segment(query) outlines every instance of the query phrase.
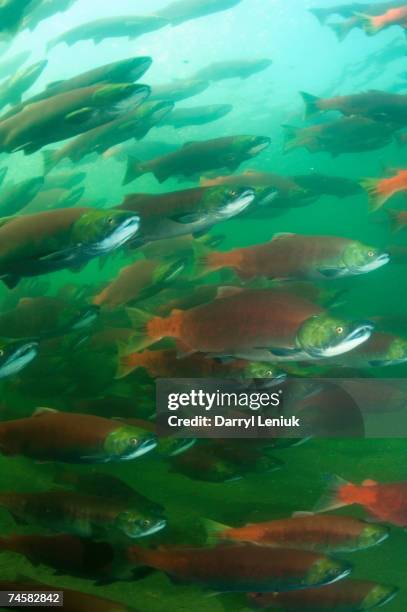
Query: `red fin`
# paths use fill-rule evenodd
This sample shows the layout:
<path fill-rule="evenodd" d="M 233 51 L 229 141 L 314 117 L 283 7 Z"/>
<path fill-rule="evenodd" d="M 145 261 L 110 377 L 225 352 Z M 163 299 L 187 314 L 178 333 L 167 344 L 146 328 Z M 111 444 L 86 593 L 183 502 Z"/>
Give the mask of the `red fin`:
<path fill-rule="evenodd" d="M 177 340 L 176 344 L 177 350 L 177 358 L 182 358 L 187 357 L 197 352 L 197 350 L 191 347 L 181 340 Z"/>
<path fill-rule="evenodd" d="M 371 479 L 366 479 L 362 482 L 362 486 L 366 486 L 367 487 L 372 486 L 376 486 L 378 483 L 375 481 Z"/>
<path fill-rule="evenodd" d="M 338 476 L 332 476 L 330 479 L 329 484 L 327 489 L 323 495 L 314 508 L 314 512 L 322 513 L 344 507 L 348 505 L 347 503 L 340 500 L 339 495 L 340 490 L 345 486 L 349 485 L 350 483 Z"/>

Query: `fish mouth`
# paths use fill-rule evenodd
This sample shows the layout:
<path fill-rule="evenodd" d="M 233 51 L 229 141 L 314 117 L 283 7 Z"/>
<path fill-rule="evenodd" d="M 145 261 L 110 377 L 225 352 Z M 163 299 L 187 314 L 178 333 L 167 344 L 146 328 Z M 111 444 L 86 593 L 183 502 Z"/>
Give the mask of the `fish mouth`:
<path fill-rule="evenodd" d="M 160 531 L 166 527 L 167 521 L 164 519 L 159 519 L 149 528 L 140 533 L 136 535 L 131 534 L 133 535 L 128 534 L 129 536 L 130 537 L 134 539 L 149 536 L 154 534 Z"/>
<path fill-rule="evenodd" d="M 257 205 L 261 207 L 268 206 L 274 202 L 279 196 L 279 192 L 277 189 L 273 188 L 267 188 L 263 190 L 262 190 L 261 194 L 256 197 L 256 201 Z"/>
<path fill-rule="evenodd" d="M 138 106 L 150 95 L 151 89 L 148 85 L 142 85 L 134 84 L 132 88 L 127 95 L 121 100 L 114 105 L 114 112 L 119 114 L 125 113 L 130 111 L 136 106 Z"/>
<path fill-rule="evenodd" d="M 131 460 L 139 457 L 153 450 L 157 445 L 157 439 L 153 436 L 143 440 L 135 446 L 133 450 L 128 454 L 121 457 L 121 460 Z"/>
<path fill-rule="evenodd" d="M 64 203 L 64 206 L 68 207 L 73 205 L 77 203 L 84 194 L 85 190 L 85 187 L 77 187 L 71 191 Z"/>
<path fill-rule="evenodd" d="M 407 362 L 407 355 L 406 357 L 397 359 L 384 359 L 370 360 L 369 362 L 369 366 L 372 367 L 385 367 L 401 365 Z"/>
<path fill-rule="evenodd" d="M 37 355 L 39 343 L 35 341 L 25 341 L 23 342 L 19 342 L 11 343 L 6 349 L 7 354 L 3 359 L 3 361 L 0 365 L 0 378 L 5 378 L 16 374 L 29 364 Z"/>
<path fill-rule="evenodd" d="M 270 378 L 253 378 L 247 388 L 251 390 L 263 390 L 278 386 L 282 384 L 286 381 L 288 376 L 284 371 Z"/>
<path fill-rule="evenodd" d="M 376 585 L 365 598 L 362 603 L 362 609 L 366 609 L 376 606 L 374 607 L 384 606 L 395 598 L 399 592 L 400 588 L 396 587 L 381 585 Z"/>
<path fill-rule="evenodd" d="M 140 216 L 134 215 L 124 221 L 112 231 L 112 233 L 99 243 L 96 247 L 96 251 L 99 253 L 104 253 L 120 247 L 124 244 L 136 234 L 140 227 Z"/>
<path fill-rule="evenodd" d="M 194 438 L 185 439 L 179 438 L 176 445 L 168 455 L 170 457 L 175 457 L 185 452 L 194 446 L 196 442 L 196 439 Z"/>
<path fill-rule="evenodd" d="M 256 144 L 249 149 L 248 154 L 251 156 L 255 156 L 257 155 L 264 150 L 270 146 L 271 140 L 270 138 L 265 137 L 263 138 L 259 138 L 256 142 Z"/>
<path fill-rule="evenodd" d="M 364 322 L 355 323 L 352 329 L 345 338 L 341 338 L 340 342 L 334 345 L 320 348 L 308 348 L 304 350 L 313 358 L 319 358 L 334 357 L 351 351 L 368 340 L 370 337 L 374 329 L 374 324 L 369 321 L 362 321 Z"/>
<path fill-rule="evenodd" d="M 129 73 L 129 78 L 134 81 L 135 81 L 139 78 L 151 67 L 152 63 L 152 58 L 147 56 L 143 57 L 133 59 L 133 66 Z"/>
<path fill-rule="evenodd" d="M 389 263 L 391 258 L 389 253 L 383 253 L 377 257 L 374 261 L 369 262 L 362 266 L 356 267 L 357 273 L 366 273 L 377 269 Z"/>
<path fill-rule="evenodd" d="M 26 76 L 27 77 L 38 74 L 39 73 L 43 71 L 48 62 L 47 60 L 43 60 L 36 63 L 31 66 L 30 70 L 27 71 Z"/>
<path fill-rule="evenodd" d="M 78 321 L 72 326 L 72 330 L 79 330 L 90 325 L 96 320 L 100 313 L 100 307 L 96 305 L 90 305 L 81 315 Z"/>
<path fill-rule="evenodd" d="M 244 211 L 255 199 L 255 190 L 251 188 L 247 187 L 242 187 L 238 192 L 235 198 L 230 200 L 226 205 L 222 207 L 220 211 L 219 218 L 226 219 L 237 215 Z"/>
<path fill-rule="evenodd" d="M 218 119 L 219 119 L 230 113 L 233 109 L 233 106 L 229 104 L 223 104 L 225 105 L 220 105 L 215 114 Z"/>
<path fill-rule="evenodd" d="M 154 123 L 158 123 L 160 121 L 167 115 L 172 111 L 175 105 L 171 102 L 163 102 L 160 106 L 153 111 L 152 116 L 152 120 Z"/>

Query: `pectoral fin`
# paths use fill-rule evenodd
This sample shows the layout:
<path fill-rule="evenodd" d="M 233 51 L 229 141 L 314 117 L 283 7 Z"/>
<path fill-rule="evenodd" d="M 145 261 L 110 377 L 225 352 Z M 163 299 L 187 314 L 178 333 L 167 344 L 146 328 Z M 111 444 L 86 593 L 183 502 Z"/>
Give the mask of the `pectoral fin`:
<path fill-rule="evenodd" d="M 179 223 L 188 224 L 197 222 L 201 220 L 201 216 L 197 213 L 182 213 L 184 214 L 175 215 L 170 217 L 170 219 Z"/>
<path fill-rule="evenodd" d="M 342 275 L 342 271 L 341 269 L 332 267 L 332 268 L 327 267 L 325 268 L 319 268 L 318 271 L 321 275 L 326 277 L 327 278 L 336 278 L 341 276 Z"/>
<path fill-rule="evenodd" d="M 74 111 L 65 116 L 65 120 L 67 123 L 78 124 L 84 123 L 90 119 L 94 112 L 93 108 L 87 107 Z"/>
<path fill-rule="evenodd" d="M 64 250 L 61 251 L 56 251 L 43 256 L 39 258 L 40 263 L 41 262 L 68 262 L 71 258 L 72 260 L 73 256 L 72 252 Z"/>
<path fill-rule="evenodd" d="M 20 281 L 21 280 L 19 276 L 10 274 L 3 277 L 2 279 L 4 283 L 9 289 L 13 289 L 17 286 Z"/>
<path fill-rule="evenodd" d="M 269 348 L 269 347 L 265 350 L 269 350 L 270 354 L 277 356 L 275 357 L 298 357 L 303 354 L 303 353 L 302 349 L 296 348 L 279 348 L 281 347 Z"/>

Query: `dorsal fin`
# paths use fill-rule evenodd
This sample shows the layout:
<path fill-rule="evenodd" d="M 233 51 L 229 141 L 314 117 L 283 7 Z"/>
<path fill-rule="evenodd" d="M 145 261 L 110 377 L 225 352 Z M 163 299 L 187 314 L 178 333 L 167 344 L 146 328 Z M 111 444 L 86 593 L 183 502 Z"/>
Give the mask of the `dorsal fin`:
<path fill-rule="evenodd" d="M 236 295 L 242 292 L 244 288 L 232 286 L 224 286 L 218 288 L 217 291 L 215 299 L 219 299 Z"/>
<path fill-rule="evenodd" d="M 375 481 L 371 479 L 366 479 L 362 482 L 362 486 L 366 486 L 367 487 L 372 486 L 376 486 L 378 483 Z"/>
<path fill-rule="evenodd" d="M 271 239 L 271 241 L 281 238 L 293 236 L 297 235 L 296 234 L 291 232 L 280 232 L 275 234 L 274 234 Z"/>
<path fill-rule="evenodd" d="M 37 407 L 33 413 L 32 416 L 35 417 L 44 416 L 42 415 L 53 413 L 59 414 L 59 411 L 53 408 L 47 407 Z"/>

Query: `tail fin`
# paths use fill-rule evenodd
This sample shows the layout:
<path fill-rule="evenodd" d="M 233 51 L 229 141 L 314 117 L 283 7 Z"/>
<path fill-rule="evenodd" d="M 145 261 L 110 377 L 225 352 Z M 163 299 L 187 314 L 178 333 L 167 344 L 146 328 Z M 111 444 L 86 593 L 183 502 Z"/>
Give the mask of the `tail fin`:
<path fill-rule="evenodd" d="M 368 178 L 361 181 L 360 184 L 366 191 L 368 195 L 369 199 L 368 206 L 369 204 L 369 211 L 373 212 L 377 210 L 382 207 L 389 197 L 389 195 L 387 194 L 380 193 L 378 187 L 381 179 Z"/>
<path fill-rule="evenodd" d="M 341 501 L 339 497 L 339 493 L 341 488 L 350 484 L 352 484 L 338 476 L 334 475 L 334 476 L 329 477 L 327 490 L 325 492 L 314 508 L 314 512 L 322 513 L 340 508 L 349 505 Z"/>
<path fill-rule="evenodd" d="M 284 145 L 283 150 L 285 154 L 298 146 L 298 135 L 301 129 L 297 127 L 285 124 L 282 127 L 284 131 Z"/>
<path fill-rule="evenodd" d="M 207 536 L 206 543 L 211 546 L 217 544 L 224 539 L 225 532 L 230 529 L 230 526 L 208 519 L 202 519 L 202 524 L 205 530 Z"/>
<path fill-rule="evenodd" d="M 120 379 L 125 377 L 136 369 L 141 366 L 141 354 L 132 352 L 129 352 L 129 348 L 127 344 L 122 342 L 117 343 L 118 358 L 117 369 L 115 377 L 116 379 Z"/>
<path fill-rule="evenodd" d="M 211 252 L 206 255 L 199 258 L 196 263 L 196 271 L 200 272 L 201 275 L 209 274 L 225 268 L 233 268 L 232 261 L 230 261 L 230 257 L 229 253 L 225 252 L 218 252 L 214 251 L 216 252 Z"/>
<path fill-rule="evenodd" d="M 345 39 L 348 34 L 350 30 L 348 26 L 346 20 L 345 22 L 341 22 L 333 23 L 328 24 L 328 27 L 332 29 L 336 36 L 339 42 L 341 42 Z"/>
<path fill-rule="evenodd" d="M 142 162 L 133 157 L 129 156 L 127 162 L 126 173 L 123 180 L 123 185 L 126 185 L 144 174 L 145 172 Z"/>
<path fill-rule="evenodd" d="M 47 149 L 42 151 L 44 170 L 44 175 L 46 175 L 56 166 L 58 162 L 55 158 L 55 155 L 56 151 L 54 150 Z"/>
<path fill-rule="evenodd" d="M 193 243 L 193 249 L 195 261 L 193 272 L 195 278 L 204 276 L 223 268 L 227 265 L 224 260 L 226 253 L 222 252 L 212 251 L 209 245 L 204 242 L 196 239 Z"/>
<path fill-rule="evenodd" d="M 396 232 L 402 229 L 403 225 L 404 225 L 400 219 L 400 211 L 393 209 L 388 209 L 385 211 L 388 216 L 390 224 L 390 227 L 392 232 Z"/>
<path fill-rule="evenodd" d="M 302 97 L 304 101 L 306 108 L 306 118 L 307 118 L 319 112 L 320 112 L 320 108 L 318 106 L 318 102 L 322 99 L 318 97 L 313 95 L 306 92 L 299 92 Z"/>
<path fill-rule="evenodd" d="M 138 308 L 127 308 L 126 312 L 131 322 L 134 329 L 134 335 L 132 335 L 130 340 L 127 345 L 127 353 L 138 351 L 148 347 L 153 344 L 161 338 L 150 337 L 147 327 L 153 317 L 148 313 Z"/>
<path fill-rule="evenodd" d="M 312 9 L 308 9 L 318 20 L 321 25 L 325 25 L 324 24 L 329 15 L 329 13 L 327 9 L 321 8 L 310 8 Z"/>
<path fill-rule="evenodd" d="M 355 12 L 354 15 L 358 17 L 364 30 L 367 34 L 371 36 L 376 34 L 377 32 L 381 30 L 383 26 L 379 25 L 376 25 L 374 21 L 374 17 L 360 12 Z"/>

